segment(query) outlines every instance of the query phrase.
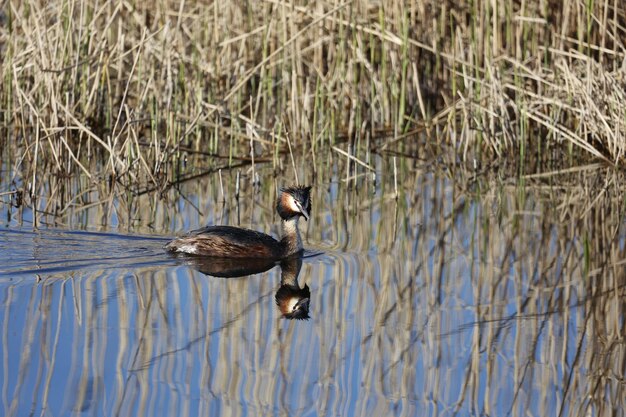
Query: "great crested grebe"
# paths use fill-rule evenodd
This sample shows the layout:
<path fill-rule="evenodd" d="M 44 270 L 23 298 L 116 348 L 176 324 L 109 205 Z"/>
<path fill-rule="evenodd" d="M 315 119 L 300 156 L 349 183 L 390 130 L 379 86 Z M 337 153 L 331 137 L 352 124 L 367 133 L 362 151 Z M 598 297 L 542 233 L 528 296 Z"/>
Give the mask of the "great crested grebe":
<path fill-rule="evenodd" d="M 168 251 L 204 256 L 226 258 L 267 258 L 279 260 L 304 251 L 298 227 L 298 222 L 300 215 L 308 221 L 311 207 L 310 186 L 299 186 L 282 189 L 276 207 L 277 211 L 281 218 L 281 241 L 277 240 L 267 234 L 247 229 L 229 226 L 208 226 L 204 228 L 192 231 L 185 235 L 171 241 L 165 247 Z"/>

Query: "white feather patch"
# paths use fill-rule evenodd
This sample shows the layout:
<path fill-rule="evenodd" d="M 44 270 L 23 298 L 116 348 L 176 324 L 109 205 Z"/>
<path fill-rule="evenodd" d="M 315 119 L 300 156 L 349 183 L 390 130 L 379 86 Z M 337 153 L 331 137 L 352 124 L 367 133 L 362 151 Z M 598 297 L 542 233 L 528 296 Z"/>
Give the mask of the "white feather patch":
<path fill-rule="evenodd" d="M 291 211 L 292 210 L 293 212 L 300 213 L 301 212 L 297 205 L 295 200 L 293 196 L 289 195 L 287 197 L 287 205 Z"/>
<path fill-rule="evenodd" d="M 192 245 L 186 244 L 188 245 L 183 245 L 177 248 L 177 252 L 179 252 L 191 254 L 196 254 L 197 252 L 197 247 Z"/>
<path fill-rule="evenodd" d="M 288 303 L 287 306 L 287 311 L 289 312 L 293 312 L 295 307 L 299 300 L 298 298 L 291 298 Z"/>

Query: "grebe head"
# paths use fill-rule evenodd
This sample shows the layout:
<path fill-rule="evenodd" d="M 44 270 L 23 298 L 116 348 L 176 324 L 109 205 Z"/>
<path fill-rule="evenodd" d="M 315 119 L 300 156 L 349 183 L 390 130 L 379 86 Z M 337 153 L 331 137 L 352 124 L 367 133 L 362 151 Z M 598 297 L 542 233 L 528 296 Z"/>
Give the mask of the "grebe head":
<path fill-rule="evenodd" d="M 277 210 L 280 216 L 284 221 L 299 216 L 303 216 L 308 222 L 311 207 L 310 186 L 299 186 L 281 189 L 281 194 L 277 203 Z"/>
<path fill-rule="evenodd" d="M 303 288 L 287 284 L 288 285 L 281 285 L 275 296 L 276 303 L 284 318 L 291 319 L 305 320 L 309 318 L 310 291 L 308 285 L 305 284 Z"/>

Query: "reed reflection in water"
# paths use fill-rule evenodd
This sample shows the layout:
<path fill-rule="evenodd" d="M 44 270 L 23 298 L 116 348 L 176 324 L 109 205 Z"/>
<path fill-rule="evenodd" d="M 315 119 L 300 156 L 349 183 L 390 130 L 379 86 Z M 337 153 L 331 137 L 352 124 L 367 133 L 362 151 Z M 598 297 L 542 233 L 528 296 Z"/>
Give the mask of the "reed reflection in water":
<path fill-rule="evenodd" d="M 445 177 L 427 174 L 403 191 L 397 204 L 380 190 L 368 198 L 341 187 L 317 188 L 307 246 L 324 253 L 304 260 L 298 274 L 279 266 L 242 278 L 221 278 L 205 275 L 202 267 L 168 257 L 160 240 L 146 239 L 129 243 L 120 235 L 65 234 L 65 239 L 56 232 L 0 233 L 0 256 L 13 260 L 0 268 L 2 412 L 6 416 L 30 414 L 145 415 L 495 415 L 614 415 L 624 408 L 624 307 L 623 232 L 617 195 L 608 191 L 590 210 L 576 212 L 576 204 L 558 205 L 537 189 L 504 188 L 479 195 L 463 192 Z M 300 288 L 309 288 L 308 320 L 286 320 L 276 304 L 276 292 L 294 275 Z M 67 260 L 59 269 L 42 268 L 62 253 Z M 141 246 L 136 264 L 125 254 Z M 600 233 L 609 224 L 616 226 L 610 235 Z"/>

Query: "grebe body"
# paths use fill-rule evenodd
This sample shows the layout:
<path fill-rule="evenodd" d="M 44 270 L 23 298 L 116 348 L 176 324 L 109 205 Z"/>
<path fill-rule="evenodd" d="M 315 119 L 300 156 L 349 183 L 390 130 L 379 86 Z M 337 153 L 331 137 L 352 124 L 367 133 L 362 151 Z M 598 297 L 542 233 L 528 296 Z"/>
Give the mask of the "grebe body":
<path fill-rule="evenodd" d="M 193 231 L 170 242 L 166 245 L 166 249 L 172 252 L 213 257 L 228 258 L 250 258 L 283 259 L 303 251 L 303 247 L 298 226 L 299 217 L 303 217 L 308 220 L 311 207 L 310 192 L 311 187 L 292 187 L 282 189 L 276 207 L 278 213 L 281 218 L 281 239 L 278 240 L 269 235 L 253 230 L 229 226 L 210 226 Z"/>

